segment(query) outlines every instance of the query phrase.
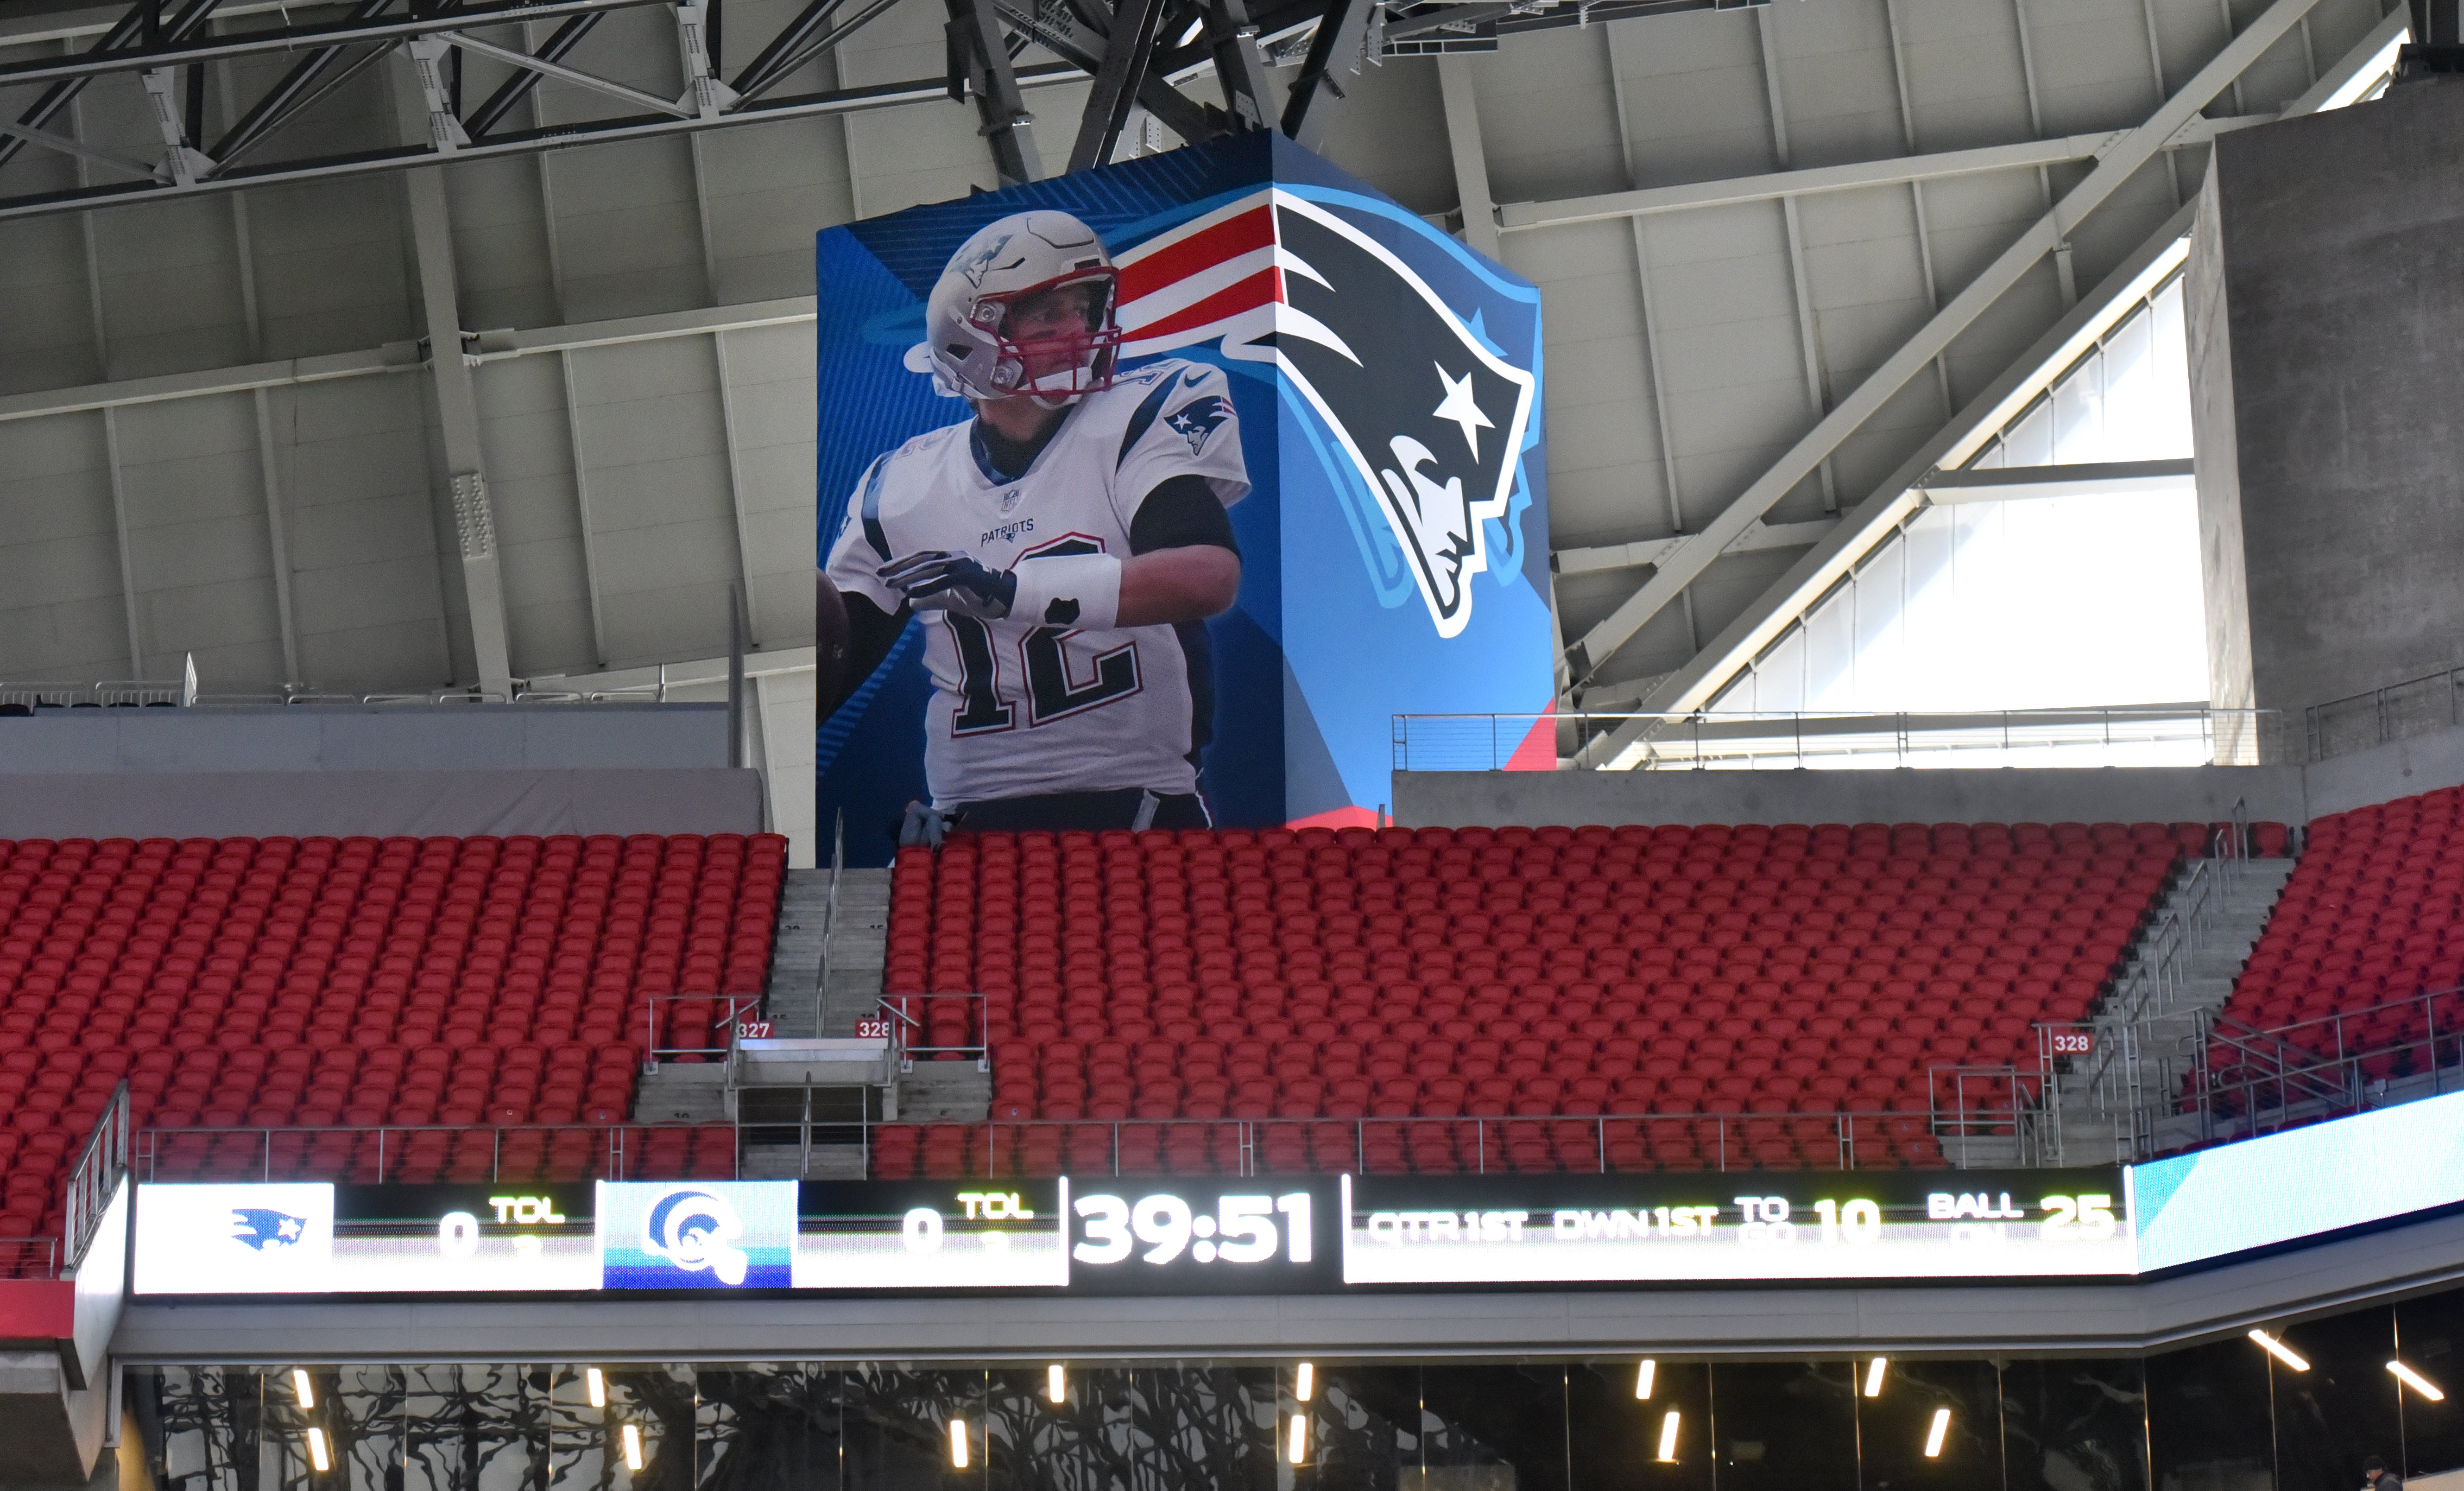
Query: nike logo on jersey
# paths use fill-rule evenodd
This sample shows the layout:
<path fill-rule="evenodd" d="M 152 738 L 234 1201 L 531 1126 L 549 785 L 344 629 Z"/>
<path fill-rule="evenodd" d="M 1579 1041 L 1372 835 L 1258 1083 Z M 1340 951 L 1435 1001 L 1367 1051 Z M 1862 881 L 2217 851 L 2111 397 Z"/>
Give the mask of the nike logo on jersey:
<path fill-rule="evenodd" d="M 1472 576 L 1487 567 L 1484 521 L 1506 516 L 1537 383 L 1531 371 L 1514 366 L 1455 314 L 1426 282 L 1372 236 L 1316 204 L 1279 192 L 1274 195 L 1285 302 L 1276 319 L 1275 358 L 1328 424 L 1369 491 L 1375 495 L 1441 638 L 1461 634 L 1470 619 Z"/>
<path fill-rule="evenodd" d="M 1194 401 L 1165 418 L 1164 423 L 1188 441 L 1193 456 L 1199 454 L 1214 432 L 1225 422 L 1231 412 L 1221 396 L 1210 395 Z M 1197 379 L 1194 375 L 1189 381 L 1195 383 Z"/>

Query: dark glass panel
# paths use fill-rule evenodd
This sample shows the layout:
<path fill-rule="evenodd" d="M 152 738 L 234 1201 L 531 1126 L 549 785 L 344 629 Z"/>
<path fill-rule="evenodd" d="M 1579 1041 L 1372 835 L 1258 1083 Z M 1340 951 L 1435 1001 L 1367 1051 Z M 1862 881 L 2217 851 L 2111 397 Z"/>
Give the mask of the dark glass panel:
<path fill-rule="evenodd" d="M 2340 1491 L 2363 1485 L 2363 1458 L 2378 1454 L 2396 1466 L 2404 1457 L 2397 1400 L 2398 1384 L 2385 1366 L 2394 1354 L 2392 1311 L 2384 1305 L 2289 1327 L 2278 1333 L 2285 1346 L 2311 1363 L 2306 1373 L 2275 1364 L 2272 1369 L 2279 1484 Z"/>
<path fill-rule="evenodd" d="M 2464 1291 L 2451 1291 L 2396 1305 L 2397 1356 L 2447 1393 L 2446 1401 L 2434 1404 L 2409 1391 L 2402 1397 L 2404 1454 L 2400 1468 L 2405 1475 L 2430 1474 L 2464 1467 Z M 2387 1455 L 2391 1466 L 2399 1463 L 2396 1456 Z"/>
<path fill-rule="evenodd" d="M 2004 1485 L 1997 1372 L 1990 1362 L 1891 1361 L 1879 1397 L 1857 1397 L 1862 1491 L 2001 1491 Z M 1935 1455 L 1926 1456 L 1937 1414 L 1947 1409 L 1949 1414 Z"/>
<path fill-rule="evenodd" d="M 1422 1371 L 1422 1402 L 1426 1414 L 1443 1427 L 1428 1431 L 1423 1452 L 1428 1491 L 1565 1491 L 1570 1484 L 1567 1456 L 1566 1369 L 1558 1364 L 1430 1367 Z M 1508 1480 L 1496 1467 L 1511 1470 Z"/>
<path fill-rule="evenodd" d="M 2272 1491 L 2276 1484 L 2273 1428 L 2269 1403 L 2268 1356 L 2247 1339 L 2233 1339 L 2151 1357 L 2146 1364 L 2152 1476 L 2157 1491 Z M 2304 1491 L 2337 1491 L 2337 1487 L 2316 1487 Z"/>
<path fill-rule="evenodd" d="M 1712 1394 L 1719 1445 L 1718 1491 L 1859 1491 L 1858 1427 L 1852 1365 L 1836 1362 L 1722 1363 L 1712 1369 Z"/>
<path fill-rule="evenodd" d="M 2148 1491 L 2145 1374 L 2140 1361 L 2057 1360 L 2010 1362 L 2002 1369 L 2005 1464 L 2010 1491 Z"/>
<path fill-rule="evenodd" d="M 1639 1361 L 1627 1359 L 1575 1364 L 1568 1378 L 1568 1428 L 1573 1486 L 1578 1491 L 1710 1491 L 1715 1482 L 1711 1369 L 1704 1365 L 1656 1361 L 1647 1400 L 1638 1400 Z M 1679 1414 L 1672 1460 L 1661 1460 L 1660 1449 L 1669 1413 Z"/>

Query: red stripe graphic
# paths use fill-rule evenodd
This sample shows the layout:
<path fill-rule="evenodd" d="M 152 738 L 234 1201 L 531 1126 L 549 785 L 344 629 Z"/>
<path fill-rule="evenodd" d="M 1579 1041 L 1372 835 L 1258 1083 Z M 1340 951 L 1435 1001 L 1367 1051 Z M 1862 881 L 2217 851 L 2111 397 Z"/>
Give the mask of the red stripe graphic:
<path fill-rule="evenodd" d="M 1152 323 L 1125 326 L 1125 333 L 1134 340 L 1147 341 L 1212 323 L 1283 299 L 1279 270 L 1269 266 L 1181 310 Z"/>
<path fill-rule="evenodd" d="M 1274 240 L 1272 215 L 1264 201 L 1259 206 L 1184 238 L 1161 246 L 1138 257 L 1120 263 L 1118 300 L 1125 303 L 1163 288 L 1207 267 L 1271 245 Z"/>

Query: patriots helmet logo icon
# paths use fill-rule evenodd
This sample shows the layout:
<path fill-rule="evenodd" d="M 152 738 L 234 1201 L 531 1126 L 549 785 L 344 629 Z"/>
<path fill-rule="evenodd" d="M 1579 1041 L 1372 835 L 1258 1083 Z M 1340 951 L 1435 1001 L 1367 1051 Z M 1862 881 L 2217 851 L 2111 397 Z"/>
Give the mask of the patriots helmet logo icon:
<path fill-rule="evenodd" d="M 287 1248 L 299 1242 L 304 1236 L 308 1223 L 307 1218 L 271 1209 L 257 1208 L 234 1208 L 231 1213 L 231 1238 L 261 1253 L 273 1249 Z"/>
<path fill-rule="evenodd" d="M 1164 423 L 1187 440 L 1194 456 L 1200 452 L 1213 433 L 1226 421 L 1230 412 L 1225 400 L 1219 395 L 1210 395 L 1193 401 L 1178 411 L 1165 417 Z"/>
<path fill-rule="evenodd" d="M 980 288 L 984 277 L 995 264 L 1010 243 L 1013 234 L 1002 234 L 986 244 L 975 254 L 954 266 L 974 286 Z"/>
<path fill-rule="evenodd" d="M 1460 318 L 1433 287 L 1375 235 L 1316 203 L 1278 189 L 1273 193 L 1276 245 L 1284 295 L 1275 314 L 1272 356 L 1321 417 L 1384 515 L 1441 637 L 1459 636 L 1470 621 L 1473 576 L 1488 567 L 1485 522 L 1507 516 L 1538 382 L 1532 370 L 1516 366 Z"/>

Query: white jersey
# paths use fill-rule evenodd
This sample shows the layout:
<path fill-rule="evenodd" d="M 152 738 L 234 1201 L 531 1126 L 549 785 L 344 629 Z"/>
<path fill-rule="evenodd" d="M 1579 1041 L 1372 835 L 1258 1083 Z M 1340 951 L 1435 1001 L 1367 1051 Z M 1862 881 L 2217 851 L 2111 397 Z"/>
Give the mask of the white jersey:
<path fill-rule="evenodd" d="M 1081 398 L 1022 477 L 1006 480 L 979 453 L 972 419 L 917 436 L 873 463 L 857 485 L 825 567 L 833 584 L 892 613 L 905 598 L 876 576 L 878 567 L 919 551 L 950 550 L 998 572 L 1045 556 L 1105 552 L 1129 560 L 1131 526 L 1144 499 L 1169 478 L 1197 475 L 1227 507 L 1248 491 L 1238 425 L 1224 373 L 1205 365 L 1169 359 L 1122 373 L 1110 389 Z M 935 806 L 1070 791 L 1144 789 L 1170 795 L 1194 791 L 1193 722 L 1210 686 L 1203 623 L 1082 631 L 1013 620 L 988 622 L 940 610 L 923 610 L 927 667 L 935 687 L 926 720 L 926 771 Z"/>

